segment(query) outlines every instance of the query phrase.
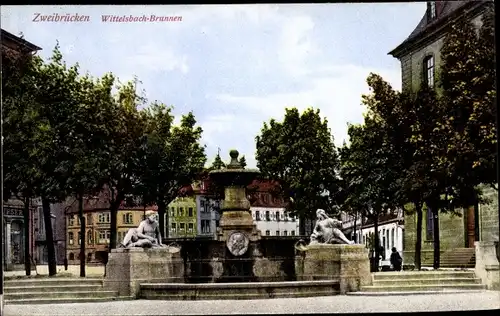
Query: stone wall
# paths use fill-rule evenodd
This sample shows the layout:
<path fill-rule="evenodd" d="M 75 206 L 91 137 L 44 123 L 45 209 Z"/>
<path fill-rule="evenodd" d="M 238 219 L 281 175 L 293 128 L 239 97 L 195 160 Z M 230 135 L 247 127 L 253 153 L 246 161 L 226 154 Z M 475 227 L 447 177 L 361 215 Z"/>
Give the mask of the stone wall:
<path fill-rule="evenodd" d="M 441 255 L 449 249 L 460 248 L 465 247 L 465 236 L 463 216 L 462 217 L 451 214 L 440 213 L 439 216 L 440 240 Z M 409 214 L 407 213 L 405 215 L 404 247 L 403 256 L 404 265 L 414 265 L 414 257 L 416 237 L 416 214 Z M 432 265 L 434 255 L 433 248 L 434 250 L 433 240 L 428 240 L 426 237 L 427 224 L 426 217 L 427 210 L 425 207 L 423 211 L 422 236 L 422 241 L 421 262 L 423 266 Z"/>
<path fill-rule="evenodd" d="M 299 236 L 293 237 L 276 237 L 264 237 L 259 241 L 250 245 L 248 251 L 250 258 L 239 258 L 243 261 L 249 259 L 253 260 L 252 271 L 247 271 L 247 273 L 252 273 L 252 280 L 257 281 L 292 281 L 296 279 L 294 262 L 295 254 L 294 244 L 299 240 Z M 183 258 L 185 267 L 185 283 L 205 283 L 220 282 L 224 279 L 226 274 L 224 270 L 227 265 L 223 259 L 227 257 L 225 242 L 213 240 L 186 240 L 177 242 L 181 247 L 181 257 Z M 238 258 L 229 257 L 236 262 Z"/>
<path fill-rule="evenodd" d="M 479 209 L 479 232 L 481 241 L 499 241 L 499 226 L 498 203 L 498 192 L 490 187 L 483 187 L 483 196 L 487 201 L 486 203 L 480 204 Z"/>

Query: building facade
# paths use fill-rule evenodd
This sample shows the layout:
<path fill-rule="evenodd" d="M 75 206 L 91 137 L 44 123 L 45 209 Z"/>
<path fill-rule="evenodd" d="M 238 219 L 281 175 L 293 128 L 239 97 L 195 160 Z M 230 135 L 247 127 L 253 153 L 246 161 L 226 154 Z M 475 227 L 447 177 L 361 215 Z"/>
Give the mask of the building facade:
<path fill-rule="evenodd" d="M 380 215 L 378 221 L 379 246 L 384 249 L 381 253 L 382 257 L 379 262 L 379 267 L 386 267 L 390 266 L 390 258 L 391 250 L 394 246 L 400 254 L 403 254 L 404 248 L 404 231 L 405 231 L 403 210 L 399 210 Z M 355 216 L 342 212 L 341 215 L 341 219 L 343 223 L 343 230 L 347 238 L 354 241 L 358 244 L 364 244 L 366 248 L 373 252 L 374 250 L 375 230 L 373 220 L 368 220 L 359 215 Z"/>
<path fill-rule="evenodd" d="M 169 216 L 169 232 L 168 236 L 171 238 L 180 238 L 195 237 L 197 234 L 197 204 L 195 196 L 187 196 L 185 197 L 178 197 L 168 205 L 168 212 L 166 212 L 165 216 Z"/>
<path fill-rule="evenodd" d="M 441 93 L 437 84 L 441 62 L 441 51 L 447 31 L 453 22 L 459 19 L 470 19 L 476 27 L 480 27 L 482 23 L 482 16 L 487 6 L 492 5 L 492 1 L 429 1 L 425 12 L 420 22 L 406 40 L 389 53 L 401 61 L 402 87 L 404 91 L 415 92 L 424 84 Z M 491 189 L 486 189 L 485 195 L 490 196 L 489 203 L 472 206 L 466 210 L 460 210 L 458 215 L 439 213 L 440 243 L 442 253 L 451 252 L 458 248 L 470 248 L 473 255 L 474 242 L 479 240 L 490 241 L 498 241 L 498 194 Z M 424 208 L 422 234 L 422 266 L 432 265 L 433 255 L 433 222 L 434 218 L 431 210 Z M 408 212 L 405 216 L 404 251 L 404 260 L 408 263 L 414 262 L 414 255 L 416 236 L 416 216 Z"/>
<path fill-rule="evenodd" d="M 219 227 L 219 223 L 223 201 L 219 199 L 217 199 L 209 193 L 207 189 L 209 185 L 209 179 L 205 177 L 205 178 L 194 183 L 192 187 L 194 193 L 197 212 L 197 216 L 196 237 L 209 237 L 216 238 L 217 228 Z"/>
<path fill-rule="evenodd" d="M 100 210 L 84 209 L 85 221 L 85 250 L 86 262 L 99 264 L 107 261 L 107 255 L 109 250 L 110 236 L 110 212 L 105 210 Z M 80 224 L 80 219 L 77 212 L 69 212 L 66 216 L 67 225 L 66 248 L 66 256 L 68 260 L 68 264 L 79 264 L 80 260 L 80 247 L 81 243 Z M 145 217 L 145 208 L 123 208 L 118 211 L 117 218 L 117 237 L 116 244 L 120 244 L 130 228 L 136 228 Z"/>
<path fill-rule="evenodd" d="M 298 218 L 289 214 L 286 210 L 286 204 L 282 198 L 274 197 L 271 192 L 272 192 L 274 183 L 271 181 L 262 181 L 256 180 L 250 185 L 251 189 L 250 197 L 251 207 L 250 208 L 254 222 L 260 231 L 262 236 L 294 236 L 299 235 L 299 222 Z"/>

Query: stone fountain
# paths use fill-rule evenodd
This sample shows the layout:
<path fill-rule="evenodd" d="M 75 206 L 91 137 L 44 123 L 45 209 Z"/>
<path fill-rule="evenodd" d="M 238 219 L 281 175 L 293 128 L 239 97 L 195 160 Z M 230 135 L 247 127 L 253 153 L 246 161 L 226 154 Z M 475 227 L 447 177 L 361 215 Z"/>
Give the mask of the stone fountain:
<path fill-rule="evenodd" d="M 137 297 L 148 299 L 219 299 L 254 298 L 293 297 L 342 294 L 360 290 L 361 286 L 372 284 L 369 268 L 368 253 L 364 245 L 355 245 L 340 232 L 341 222 L 330 217 L 322 210 L 317 210 L 317 223 L 308 245 L 298 236 L 278 237 L 262 236 L 253 221 L 245 188 L 259 176 L 259 170 L 243 168 L 238 161 L 239 152 L 233 149 L 230 153 L 231 160 L 226 168 L 209 172 L 210 179 L 218 186 L 224 187 L 224 198 L 219 226 L 214 239 L 180 240 L 178 247 L 171 244 L 167 247 L 161 245 L 161 239 L 154 217 L 145 220 L 144 225 L 153 225 L 143 232 L 157 236 L 149 250 L 133 246 L 149 242 L 141 241 L 137 234 L 143 226 L 130 231 L 130 236 L 122 242 L 124 248 L 112 250 L 106 270 L 105 287 L 118 292 L 120 296 Z"/>

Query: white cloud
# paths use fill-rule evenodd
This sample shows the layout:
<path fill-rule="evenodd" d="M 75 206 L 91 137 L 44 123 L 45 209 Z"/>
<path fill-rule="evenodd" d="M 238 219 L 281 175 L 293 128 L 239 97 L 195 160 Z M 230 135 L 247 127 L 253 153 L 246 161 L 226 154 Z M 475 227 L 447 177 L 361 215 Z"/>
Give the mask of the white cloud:
<path fill-rule="evenodd" d="M 177 70 L 184 74 L 188 73 L 189 67 L 187 61 L 187 56 L 175 53 L 174 50 L 163 47 L 158 52 L 159 47 L 151 43 L 147 45 L 141 46 L 136 53 L 136 54 L 126 57 L 127 61 L 127 67 L 136 68 L 148 71 L 156 72 L 167 71 L 167 72 Z"/>

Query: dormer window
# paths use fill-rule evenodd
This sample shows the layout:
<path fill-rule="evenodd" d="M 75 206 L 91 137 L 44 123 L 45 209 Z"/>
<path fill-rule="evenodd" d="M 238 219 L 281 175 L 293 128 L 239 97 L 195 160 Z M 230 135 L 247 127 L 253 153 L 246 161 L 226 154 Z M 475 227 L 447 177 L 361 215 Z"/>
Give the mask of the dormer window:
<path fill-rule="evenodd" d="M 428 12 L 429 20 L 436 18 L 436 5 L 435 1 L 429 1 L 428 4 Z"/>

